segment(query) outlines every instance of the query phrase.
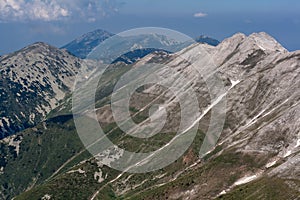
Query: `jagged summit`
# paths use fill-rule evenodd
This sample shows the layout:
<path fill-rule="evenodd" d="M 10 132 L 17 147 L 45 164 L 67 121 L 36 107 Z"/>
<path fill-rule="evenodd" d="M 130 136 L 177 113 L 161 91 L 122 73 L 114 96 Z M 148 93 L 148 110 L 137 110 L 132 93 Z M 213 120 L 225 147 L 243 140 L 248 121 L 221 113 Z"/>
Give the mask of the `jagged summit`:
<path fill-rule="evenodd" d="M 231 49 L 231 48 L 235 47 L 237 48 L 250 50 L 251 49 L 260 49 L 267 52 L 273 52 L 275 51 L 284 53 L 288 51 L 271 36 L 268 34 L 264 32 L 260 32 L 258 33 L 252 33 L 251 35 L 247 36 L 246 35 L 242 33 L 238 33 L 227 39 L 226 39 L 220 44 L 222 49 L 223 50 L 227 48 Z"/>
<path fill-rule="evenodd" d="M 283 53 L 288 51 L 278 42 L 278 41 L 268 34 L 264 32 L 258 32 L 260 33 L 255 33 L 251 34 L 248 38 L 248 40 L 252 40 L 256 45 L 264 51 L 279 51 Z"/>
<path fill-rule="evenodd" d="M 239 43 L 245 39 L 246 38 L 248 37 L 243 33 L 239 33 L 241 32 L 237 33 L 232 36 L 228 38 L 227 38 L 221 42 L 221 44 L 234 43 Z"/>
<path fill-rule="evenodd" d="M 280 56 L 278 55 L 289 53 L 286 49 L 272 37 L 266 33 L 261 32 L 259 33 L 254 33 L 248 36 L 242 33 L 237 33 L 230 37 L 224 40 L 217 46 L 208 50 L 214 54 L 214 58 L 217 66 L 218 65 L 224 64 L 243 63 L 245 60 L 244 64 L 245 64 L 251 61 L 252 64 L 261 60 L 265 57 L 269 55 L 274 55 Z M 250 57 L 253 57 L 252 62 Z M 249 59 L 245 61 L 248 57 Z"/>

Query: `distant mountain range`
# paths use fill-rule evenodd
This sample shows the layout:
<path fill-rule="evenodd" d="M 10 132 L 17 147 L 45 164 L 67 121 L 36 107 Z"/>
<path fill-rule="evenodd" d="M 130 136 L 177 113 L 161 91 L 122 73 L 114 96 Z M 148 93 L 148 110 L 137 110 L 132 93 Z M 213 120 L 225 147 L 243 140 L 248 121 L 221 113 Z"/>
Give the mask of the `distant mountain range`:
<path fill-rule="evenodd" d="M 184 154 L 173 163 L 159 170 L 142 174 L 133 174 L 112 169 L 93 157 L 84 147 L 77 134 L 71 110 L 72 106 L 71 98 L 75 76 L 83 67 L 88 72 L 89 68 L 82 59 L 68 53 L 69 50 L 59 49 L 43 43 L 36 43 L 16 52 L 0 57 L 0 97 L 1 101 L 0 126 L 1 130 L 0 151 L 0 199 L 30 200 L 40 199 L 44 200 L 87 199 L 93 200 L 130 199 L 136 200 L 189 199 L 251 199 L 266 200 L 299 199 L 300 193 L 300 122 L 300 51 L 289 52 L 270 36 L 262 32 L 247 36 L 241 33 L 236 34 L 215 46 L 198 42 L 171 54 L 155 50 L 137 53 L 143 57 L 129 55 L 119 58 L 121 62 L 115 62 L 99 82 L 95 97 L 96 119 L 91 116 L 91 110 L 85 109 L 80 119 L 90 121 L 97 120 L 110 140 L 116 145 L 132 152 L 159 152 L 168 147 L 180 125 L 181 107 L 175 94 L 166 92 L 165 87 L 158 85 L 148 85 L 140 88 L 131 96 L 130 111 L 133 121 L 143 127 L 156 116 L 168 113 L 166 122 L 158 134 L 148 138 L 135 138 L 127 135 L 116 124 L 111 109 L 110 98 L 118 79 L 132 69 L 139 69 L 146 63 L 158 61 L 171 67 L 179 78 L 171 79 L 170 88 L 177 87 L 184 88 L 183 97 L 190 98 L 186 91 L 194 91 L 199 104 L 201 115 L 196 115 L 193 110 L 189 113 L 188 130 L 194 127 L 189 124 L 200 123 L 194 141 Z M 221 134 L 216 146 L 205 153 L 203 157 L 199 157 L 199 152 L 209 127 L 209 121 L 214 114 L 219 116 L 227 112 Z M 201 79 L 193 69 L 201 71 L 207 60 L 203 59 L 203 50 L 213 62 L 209 69 L 221 79 L 224 85 L 224 90 L 221 94 L 214 88 L 208 93 L 207 82 L 216 85 L 213 79 Z M 90 53 L 104 37 L 99 30 L 102 39 L 97 40 L 91 33 L 73 43 L 73 50 L 83 57 Z M 119 162 L 120 153 L 109 149 L 101 161 Z M 174 77 L 168 70 L 158 69 L 158 73 L 162 74 L 166 80 Z M 213 112 L 223 98 L 226 98 L 226 108 Z M 162 44 L 162 37 L 150 36 L 156 38 L 157 44 Z M 163 105 L 166 109 L 152 109 L 155 105 Z M 170 149 L 169 155 L 175 154 L 177 149 Z M 204 36 L 196 41 L 211 40 Z M 181 55 L 187 59 L 187 63 L 180 60 Z M 142 37 L 140 45 L 147 44 Z M 150 157 L 143 162 L 151 162 Z M 133 134 L 140 131 L 132 129 Z M 80 43 L 77 52 L 76 45 Z M 170 47 L 175 44 L 167 43 Z M 104 32 L 107 38 L 109 33 Z"/>
<path fill-rule="evenodd" d="M 200 36 L 196 38 L 195 37 L 195 41 L 200 43 L 207 44 L 213 46 L 217 46 L 221 42 L 213 38 L 206 36 L 202 35 Z"/>
<path fill-rule="evenodd" d="M 122 41 L 121 47 L 127 46 L 128 50 L 133 48 L 129 45 L 139 44 L 139 46 L 134 46 L 138 50 L 132 49 L 134 50 L 128 52 L 116 61 L 122 61 L 128 63 L 133 63 L 139 59 L 147 55 L 152 52 L 162 50 L 158 48 L 142 48 L 150 44 L 162 48 L 166 46 L 174 45 L 176 44 L 172 44 L 172 41 L 168 41 L 169 39 L 165 37 L 157 35 L 156 36 L 148 35 L 142 36 L 142 35 L 138 37 L 125 37 Z M 109 32 L 99 29 L 94 31 L 93 31 L 83 35 L 60 48 L 65 49 L 73 55 L 82 59 L 86 58 L 95 48 L 105 40 L 115 35 Z M 207 36 L 200 36 L 195 39 L 196 42 L 208 44 L 213 46 L 217 46 L 220 42 L 218 40 L 211 38 Z M 107 50 L 109 54 L 113 53 L 112 50 Z M 125 44 L 126 41 L 129 44 Z"/>
<path fill-rule="evenodd" d="M 73 55 L 79 58 L 83 59 L 96 47 L 102 42 L 106 39 L 114 35 L 114 34 L 108 32 L 100 29 L 93 31 L 83 35 L 60 48 L 65 49 Z"/>

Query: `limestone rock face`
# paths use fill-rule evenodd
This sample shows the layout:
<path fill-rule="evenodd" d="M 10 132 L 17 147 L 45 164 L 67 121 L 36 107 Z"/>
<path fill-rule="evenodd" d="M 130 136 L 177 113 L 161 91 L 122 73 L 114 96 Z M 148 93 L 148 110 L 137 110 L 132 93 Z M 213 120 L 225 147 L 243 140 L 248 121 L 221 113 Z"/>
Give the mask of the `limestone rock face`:
<path fill-rule="evenodd" d="M 64 51 L 43 43 L 36 43 L 14 53 L 0 57 L 0 82 L 1 80 L 0 89 L 1 108 L 0 119 L 0 139 L 41 121 L 48 113 L 58 105 L 60 100 L 64 98 L 66 93 L 71 91 L 76 74 L 81 65 L 81 61 L 77 58 Z"/>

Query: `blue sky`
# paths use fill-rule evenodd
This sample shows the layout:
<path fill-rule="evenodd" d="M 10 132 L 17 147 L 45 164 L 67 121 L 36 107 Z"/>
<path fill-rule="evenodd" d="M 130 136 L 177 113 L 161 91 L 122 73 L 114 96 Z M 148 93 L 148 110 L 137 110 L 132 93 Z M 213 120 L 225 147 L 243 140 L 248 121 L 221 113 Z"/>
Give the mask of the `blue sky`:
<path fill-rule="evenodd" d="M 300 49 L 300 0 L 253 0 L 249 1 L 235 0 L 0 0 L 0 29 L 1 33 L 0 42 L 0 54 L 10 53 L 36 41 L 43 41 L 59 47 L 65 44 L 84 33 L 100 28 L 115 33 L 127 30 L 133 28 L 151 26 L 169 28 L 182 32 L 192 37 L 204 34 L 215 38 L 221 40 L 237 32 L 242 32 L 248 34 L 254 32 L 265 31 L 274 37 L 288 49 L 293 50 Z"/>

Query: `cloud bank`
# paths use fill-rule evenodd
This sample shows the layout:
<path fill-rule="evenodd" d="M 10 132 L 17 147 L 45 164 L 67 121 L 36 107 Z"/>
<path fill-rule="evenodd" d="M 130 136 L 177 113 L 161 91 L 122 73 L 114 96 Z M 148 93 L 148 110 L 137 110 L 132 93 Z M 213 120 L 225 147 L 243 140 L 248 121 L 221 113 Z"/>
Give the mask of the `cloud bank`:
<path fill-rule="evenodd" d="M 95 21 L 100 18 L 111 15 L 117 12 L 118 3 L 114 0 L 0 0 L 0 21 L 26 21 L 31 20 L 52 21 L 56 21 L 68 19 L 73 19 L 91 21 Z"/>

